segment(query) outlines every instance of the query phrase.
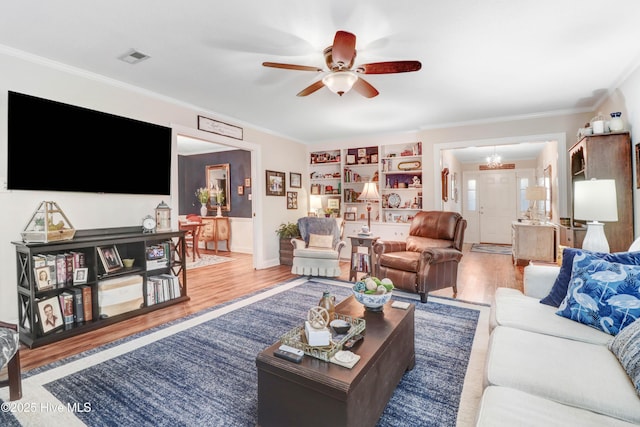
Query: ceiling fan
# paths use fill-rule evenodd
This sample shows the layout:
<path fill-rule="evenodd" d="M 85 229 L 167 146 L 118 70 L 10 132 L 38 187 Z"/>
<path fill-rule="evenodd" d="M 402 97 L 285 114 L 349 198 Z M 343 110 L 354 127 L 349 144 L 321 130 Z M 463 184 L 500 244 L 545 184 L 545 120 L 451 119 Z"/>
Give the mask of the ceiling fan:
<path fill-rule="evenodd" d="M 308 96 L 325 86 L 340 96 L 352 89 L 364 96 L 370 98 L 377 96 L 380 92 L 358 74 L 390 74 L 417 71 L 421 69 L 421 63 L 417 61 L 392 61 L 363 64 L 353 68 L 356 56 L 356 35 L 345 31 L 337 31 L 335 35 L 333 45 L 324 49 L 325 62 L 328 68 L 328 74 L 301 91 L 296 96 Z M 304 71 L 322 72 L 327 71 L 320 68 L 309 66 L 268 62 L 263 62 L 262 66 L 277 68 Z"/>

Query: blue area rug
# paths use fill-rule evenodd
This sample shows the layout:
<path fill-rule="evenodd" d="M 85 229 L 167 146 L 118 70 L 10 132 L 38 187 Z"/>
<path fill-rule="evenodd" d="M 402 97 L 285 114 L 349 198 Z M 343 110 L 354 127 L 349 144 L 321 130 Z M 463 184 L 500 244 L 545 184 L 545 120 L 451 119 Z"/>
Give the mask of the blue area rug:
<path fill-rule="evenodd" d="M 308 309 L 317 303 L 324 290 L 329 290 L 339 301 L 350 295 L 350 289 L 339 281 L 303 283 L 286 290 L 292 283 L 276 286 L 268 291 L 191 316 L 45 367 L 30 371 L 27 376 L 46 375 L 56 367 L 67 368 L 71 362 L 97 356 L 117 348 L 119 344 L 130 345 L 142 334 L 143 340 L 176 327 L 181 329 L 170 335 L 133 348 L 124 354 L 63 376 L 43 386 L 65 406 L 89 404 L 90 410 L 72 411 L 76 417 L 89 426 L 254 426 L 257 422 L 257 374 L 255 359 L 258 353 L 278 340 L 283 333 L 300 324 Z M 415 312 L 416 354 L 416 367 L 405 374 L 379 421 L 378 426 L 455 426 L 460 398 L 480 310 L 436 303 L 432 297 L 427 304 L 417 303 Z M 392 298 L 416 303 L 415 299 L 397 294 Z M 47 425 L 55 425 L 53 416 Z"/>

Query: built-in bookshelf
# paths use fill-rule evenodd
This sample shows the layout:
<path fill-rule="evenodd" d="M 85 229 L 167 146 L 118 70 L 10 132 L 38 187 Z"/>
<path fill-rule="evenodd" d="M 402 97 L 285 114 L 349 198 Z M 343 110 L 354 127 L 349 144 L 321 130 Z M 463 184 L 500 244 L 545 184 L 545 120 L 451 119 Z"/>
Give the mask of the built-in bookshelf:
<path fill-rule="evenodd" d="M 96 329 L 173 304 L 188 300 L 186 274 L 184 263 L 185 244 L 183 231 L 155 233 L 143 233 L 138 226 L 112 229 L 78 230 L 72 240 L 38 243 L 12 242 L 16 249 L 18 272 L 18 303 L 20 340 L 29 347 L 37 347 Z M 123 259 L 134 259 L 134 264 L 130 268 L 123 264 Z"/>

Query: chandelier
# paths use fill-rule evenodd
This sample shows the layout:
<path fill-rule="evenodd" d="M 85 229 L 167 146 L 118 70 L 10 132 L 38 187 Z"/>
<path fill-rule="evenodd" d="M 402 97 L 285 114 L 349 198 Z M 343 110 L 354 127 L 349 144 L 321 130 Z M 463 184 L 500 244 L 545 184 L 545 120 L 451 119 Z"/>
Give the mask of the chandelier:
<path fill-rule="evenodd" d="M 501 156 L 497 155 L 495 150 L 495 146 L 494 145 L 493 153 L 492 155 L 487 157 L 486 159 L 487 165 L 487 167 L 493 169 L 502 167 Z"/>

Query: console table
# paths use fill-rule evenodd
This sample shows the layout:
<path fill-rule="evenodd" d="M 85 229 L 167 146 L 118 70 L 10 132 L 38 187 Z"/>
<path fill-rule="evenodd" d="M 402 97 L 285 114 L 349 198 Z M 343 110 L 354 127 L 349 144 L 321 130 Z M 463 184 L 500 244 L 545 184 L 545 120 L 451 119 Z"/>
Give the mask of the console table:
<path fill-rule="evenodd" d="M 550 262 L 556 262 L 557 234 L 557 225 L 548 223 L 538 224 L 519 222 L 512 222 L 512 254 L 514 265 L 518 265 L 519 261 L 526 260 L 532 260 Z"/>
<path fill-rule="evenodd" d="M 218 242 L 222 241 L 226 241 L 226 250 L 230 252 L 230 243 L 231 233 L 229 217 L 205 216 L 202 219 L 202 226 L 199 240 L 204 242 L 205 248 L 206 248 L 208 242 L 213 242 L 215 247 L 215 253 L 218 254 Z"/>

